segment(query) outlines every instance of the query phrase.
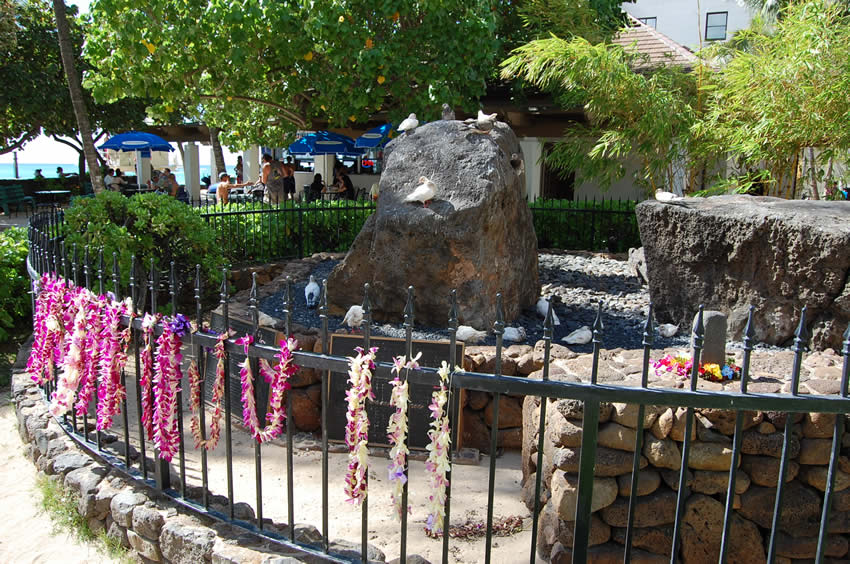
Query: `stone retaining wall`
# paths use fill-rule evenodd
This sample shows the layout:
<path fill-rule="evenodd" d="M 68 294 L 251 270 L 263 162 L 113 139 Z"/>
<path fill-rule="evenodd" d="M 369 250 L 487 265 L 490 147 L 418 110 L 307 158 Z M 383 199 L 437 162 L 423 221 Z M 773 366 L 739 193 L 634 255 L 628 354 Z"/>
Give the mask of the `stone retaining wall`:
<path fill-rule="evenodd" d="M 632 563 L 669 562 L 685 427 L 685 408 L 646 406 L 634 527 Z M 686 500 L 681 527 L 681 559 L 685 564 L 718 562 L 736 412 L 701 408 L 696 411 L 688 468 L 690 495 Z M 745 412 L 741 459 L 737 470 L 729 562 L 765 563 L 787 415 L 779 412 Z M 792 436 L 776 561 L 786 563 L 810 561 L 815 555 L 834 426 L 834 416 L 814 413 L 791 416 Z M 590 532 L 590 562 L 621 562 L 626 529 L 637 422 L 637 405 L 601 404 Z M 581 449 L 583 403 L 573 400 L 548 400 L 544 441 L 542 511 L 538 539 L 538 554 L 554 562 L 569 562 L 577 494 L 578 472 Z M 844 435 L 829 526 L 827 558 L 847 562 L 850 528 L 850 435 Z M 799 393 L 833 394 L 838 393 L 842 358 L 830 350 L 805 358 Z M 529 396 L 523 402 L 523 499 L 532 509 L 536 476 L 540 399 Z M 791 351 L 755 352 L 749 391 L 760 393 L 788 392 L 788 383 L 776 374 L 790 375 Z M 641 351 L 603 351 L 600 367 L 600 381 L 628 386 L 639 385 Z M 586 381 L 589 371 L 580 368 L 591 360 L 590 354 L 553 363 L 552 380 Z M 740 382 L 721 384 L 700 380 L 699 389 L 739 391 Z M 650 386 L 686 387 L 687 379 L 654 379 Z"/>
<path fill-rule="evenodd" d="M 42 394 L 25 373 L 17 371 L 12 379 L 12 395 L 25 454 L 48 479 L 60 483 L 72 492 L 77 501 L 77 509 L 93 532 L 104 531 L 134 553 L 140 562 L 159 562 L 179 564 L 195 564 L 205 562 L 217 564 L 282 564 L 300 562 L 327 562 L 325 558 L 311 555 L 273 543 L 237 526 L 193 514 L 169 498 L 90 457 L 69 438 L 62 427 L 49 415 Z M 295 524 L 296 542 L 319 547 L 323 537 L 316 527 L 308 524 Z M 347 558 L 359 558 L 359 544 L 338 540 L 330 543 L 330 553 Z M 248 522 L 255 521 L 254 511 L 249 504 L 239 502 L 234 505 L 236 519 Z M 289 526 L 264 519 L 264 530 L 285 536 L 289 534 Z M 210 494 L 211 509 L 227 513 L 227 498 Z M 385 558 L 381 550 L 369 545 L 370 561 L 383 562 Z M 199 503 L 203 489 L 190 486 L 186 497 Z"/>

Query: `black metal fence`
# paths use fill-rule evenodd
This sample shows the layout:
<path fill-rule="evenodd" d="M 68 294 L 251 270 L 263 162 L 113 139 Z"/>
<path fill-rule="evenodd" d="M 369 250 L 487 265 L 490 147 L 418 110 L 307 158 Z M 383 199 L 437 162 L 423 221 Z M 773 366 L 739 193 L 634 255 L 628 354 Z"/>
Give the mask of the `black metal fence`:
<path fill-rule="evenodd" d="M 639 404 L 624 561 L 629 562 L 643 435 L 643 414 L 645 405 L 683 406 L 687 409 L 679 484 L 685 484 L 695 409 L 708 408 L 737 411 L 723 527 L 721 563 L 726 559 L 735 488 L 736 462 L 741 451 L 744 410 L 846 414 L 850 409 L 847 392 L 850 369 L 850 329 L 845 335 L 841 396 L 798 395 L 801 366 L 808 337 L 804 309 L 793 347 L 794 361 L 789 373 L 791 394 L 758 394 L 748 392 L 750 361 L 753 345 L 752 313 L 746 331 L 740 393 L 699 391 L 697 370 L 703 346 L 702 308 L 693 335 L 693 367 L 689 389 L 650 388 L 648 378 L 654 335 L 651 307 L 643 332 L 642 386 L 635 389 L 597 383 L 603 334 L 601 310 L 593 327 L 593 354 L 588 383 L 551 381 L 549 367 L 553 327 L 551 311 L 544 323 L 542 380 L 503 376 L 501 364 L 504 324 L 500 317 L 492 329 L 496 336 L 495 374 L 453 371 L 450 382 L 450 427 L 457 427 L 460 390 L 477 390 L 493 394 L 491 453 L 496 453 L 500 397 L 505 395 L 537 396 L 540 400 L 569 398 L 584 402 L 578 492 L 572 550 L 573 562 L 587 562 L 599 406 L 606 401 Z M 276 492 L 264 494 L 261 467 L 263 447 L 255 444 L 256 521 L 236 523 L 264 537 L 334 561 L 343 561 L 329 555 L 328 482 L 328 380 L 331 373 L 344 373 L 349 369 L 346 358 L 328 355 L 328 325 L 327 292 L 323 291 L 320 309 L 323 353 L 295 352 L 296 364 L 321 372 L 321 441 L 322 499 L 298 501 L 322 506 L 321 542 L 314 546 L 296 543 L 294 526 L 283 536 L 264 529 L 263 503 Z M 179 428 L 178 476 L 170 476 L 168 464 L 156 459 L 151 483 L 190 510 L 228 521 L 237 521 L 234 514 L 232 403 L 229 370 L 225 390 L 224 468 L 211 468 L 205 451 L 201 450 L 203 499 L 189 500 L 185 449 L 183 428 Z M 30 224 L 30 269 L 34 279 L 51 272 L 102 294 L 107 287 L 118 297 L 129 295 L 139 304 L 139 281 L 131 277 L 128 287 L 122 287 L 116 261 L 110 276 L 100 259 L 95 267 L 76 257 L 95 255 L 65 248 L 59 236 L 61 217 L 37 213 Z M 97 431 L 92 438 L 88 421 L 66 416 L 62 422 L 67 432 L 84 448 L 108 460 L 117 469 L 139 480 L 152 478 L 146 462 L 153 450 L 141 430 L 137 440 L 141 453 L 140 462 L 133 463 L 126 448 L 123 455 L 110 450 Z M 527 553 L 493 556 L 494 478 L 498 461 L 496 456 L 490 456 L 484 561 L 535 561 L 542 474 L 537 471 L 530 543 Z M 844 415 L 836 418 L 818 546 L 818 562 L 823 556 L 844 424 Z M 773 561 L 784 485 L 789 463 L 789 447 L 794 425 L 786 424 L 769 548 L 767 561 Z M 293 503 L 293 422 L 288 418 L 284 440 L 287 448 L 286 476 L 288 523 L 295 524 L 301 508 Z M 210 509 L 208 477 L 211 472 L 227 473 L 227 512 L 223 515 Z M 203 363 L 202 349 L 216 344 L 217 335 L 202 331 L 183 337 L 183 349 Z M 455 342 L 458 322 L 454 297 L 446 297 L 450 303 L 448 365 L 457 366 Z M 681 486 L 678 494 L 671 562 L 676 562 L 680 541 L 680 530 L 687 487 Z M 405 344 L 409 355 L 413 352 L 412 331 L 414 324 L 413 291 L 410 287 L 404 316 Z M 419 368 L 405 374 L 409 382 L 434 386 L 440 381 L 435 369 Z M 538 431 L 537 468 L 542 468 L 547 409 L 541 409 L 536 426 Z M 131 325 L 135 368 L 139 372 L 140 319 L 124 318 L 122 323 Z M 368 287 L 364 288 L 363 346 L 369 348 L 371 322 Z M 362 561 L 367 561 L 368 497 L 361 507 L 362 532 L 361 545 Z M 249 358 L 273 360 L 277 349 L 257 343 L 248 349 Z M 402 511 L 399 523 L 400 561 L 406 561 L 407 511 Z M 122 429 L 125 446 L 131 443 L 128 409 L 124 400 Z M 392 365 L 379 362 L 373 378 L 389 381 Z M 222 311 L 227 326 L 229 298 L 226 275 L 221 290 Z M 451 467 L 444 523 L 452 522 Z M 174 275 L 165 286 L 170 291 L 172 316 L 177 312 Z M 155 310 L 159 285 L 153 273 L 149 305 Z M 442 535 L 442 562 L 449 562 L 450 535 Z M 226 342 L 227 355 L 242 355 L 244 350 L 231 339 Z M 197 306 L 194 317 L 201 321 L 200 292 L 203 280 L 195 280 Z M 257 330 L 256 285 L 252 290 L 253 332 Z M 293 304 L 285 303 L 284 317 L 288 334 Z M 409 482 L 405 482 L 402 507 L 406 507 Z M 205 434 L 204 414 L 201 410 L 201 430 Z M 49 396 L 52 386 L 48 383 L 43 391 Z M 501 311 L 501 295 L 496 296 Z M 161 334 L 161 324 L 154 333 Z"/>
<path fill-rule="evenodd" d="M 320 251 L 346 252 L 367 219 L 375 209 L 375 203 L 366 200 L 317 201 L 306 203 L 288 201 L 278 207 L 251 200 L 225 206 L 202 204 L 198 208 L 202 216 L 217 232 L 220 247 L 233 262 L 264 262 L 287 258 L 301 258 Z M 575 201 L 541 199 L 529 204 L 538 241 L 538 247 L 574 250 L 623 252 L 632 247 L 641 247 L 634 208 L 637 202 L 611 199 Z"/>

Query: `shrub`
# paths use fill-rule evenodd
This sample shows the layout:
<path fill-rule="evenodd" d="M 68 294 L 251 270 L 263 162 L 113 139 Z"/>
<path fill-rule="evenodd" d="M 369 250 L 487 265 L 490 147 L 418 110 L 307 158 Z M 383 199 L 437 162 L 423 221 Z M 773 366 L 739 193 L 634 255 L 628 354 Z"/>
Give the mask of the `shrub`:
<path fill-rule="evenodd" d="M 31 314 L 30 283 L 26 267 L 26 259 L 28 252 L 27 230 L 20 228 L 12 227 L 0 233 L 0 343 L 8 340 L 10 335 L 8 331 L 12 329 L 20 322 Z"/>
<path fill-rule="evenodd" d="M 180 301 L 187 302 L 192 299 L 196 264 L 201 264 L 205 294 L 211 295 L 216 292 L 221 279 L 220 267 L 226 262 L 216 243 L 216 234 L 191 208 L 169 196 L 157 194 L 143 194 L 128 198 L 119 193 L 105 191 L 92 198 L 78 200 L 66 213 L 66 251 L 70 253 L 75 243 L 82 259 L 82 249 L 87 245 L 91 247 L 90 263 L 97 267 L 97 250 L 102 247 L 104 252 L 104 289 L 111 289 L 112 263 L 113 252 L 117 253 L 122 285 L 126 288 L 129 281 L 132 254 L 136 256 L 140 269 L 137 273 L 137 282 L 147 280 L 152 259 L 154 268 L 166 277 L 161 281 L 166 282 L 171 261 L 174 261 Z"/>

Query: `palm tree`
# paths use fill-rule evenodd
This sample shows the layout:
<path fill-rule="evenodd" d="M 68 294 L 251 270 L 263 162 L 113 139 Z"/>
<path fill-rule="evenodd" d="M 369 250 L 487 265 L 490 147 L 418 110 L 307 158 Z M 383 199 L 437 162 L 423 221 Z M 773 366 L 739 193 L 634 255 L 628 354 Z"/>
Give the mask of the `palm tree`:
<path fill-rule="evenodd" d="M 70 96 L 83 146 L 84 153 L 89 171 L 93 189 L 96 194 L 104 189 L 102 178 L 99 173 L 100 169 L 98 165 L 97 156 L 92 137 L 88 113 L 84 100 L 79 76 L 76 69 L 69 25 L 67 19 L 64 0 L 53 0 L 53 5 L 57 28 L 60 51 L 69 88 Z"/>

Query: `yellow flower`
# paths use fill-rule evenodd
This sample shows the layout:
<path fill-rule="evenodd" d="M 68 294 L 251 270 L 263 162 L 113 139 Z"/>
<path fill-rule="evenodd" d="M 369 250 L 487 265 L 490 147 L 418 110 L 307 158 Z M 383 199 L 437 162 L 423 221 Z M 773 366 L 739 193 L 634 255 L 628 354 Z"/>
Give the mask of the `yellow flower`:
<path fill-rule="evenodd" d="M 383 75 L 379 75 L 377 78 L 378 85 L 379 84 L 383 84 L 385 81 L 386 80 L 384 76 Z"/>
<path fill-rule="evenodd" d="M 326 106 L 324 105 L 322 105 L 320 106 L 323 111 L 326 111 Z"/>
<path fill-rule="evenodd" d="M 309 61 L 310 61 L 313 59 L 313 55 L 312 51 L 308 51 L 304 56 L 304 60 Z"/>
<path fill-rule="evenodd" d="M 365 44 L 366 49 L 371 49 L 374 45 L 374 43 L 372 39 L 371 38 L 367 38 Z"/>
<path fill-rule="evenodd" d="M 341 15 L 338 20 L 340 24 L 341 23 L 344 23 L 345 19 L 345 17 Z"/>
<path fill-rule="evenodd" d="M 150 43 L 144 39 L 143 40 L 142 38 L 141 43 L 146 47 L 150 54 L 153 54 L 156 48 L 152 43 Z"/>
<path fill-rule="evenodd" d="M 232 96 L 227 96 L 227 100 L 230 101 L 232 101 Z"/>
<path fill-rule="evenodd" d="M 348 121 L 355 122 L 356 120 L 356 116 L 354 115 L 350 115 L 348 119 L 350 120 Z"/>

